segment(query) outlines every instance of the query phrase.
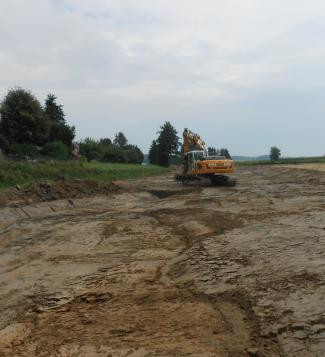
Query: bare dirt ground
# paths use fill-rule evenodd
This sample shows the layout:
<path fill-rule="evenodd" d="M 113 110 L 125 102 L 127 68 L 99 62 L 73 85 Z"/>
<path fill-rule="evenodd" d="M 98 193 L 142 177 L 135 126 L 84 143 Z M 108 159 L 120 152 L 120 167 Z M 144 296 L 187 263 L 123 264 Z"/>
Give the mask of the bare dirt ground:
<path fill-rule="evenodd" d="M 305 164 L 287 165 L 283 165 L 286 167 L 299 168 L 303 169 L 307 169 L 321 171 L 325 171 L 325 164 L 323 163 L 307 163 Z"/>
<path fill-rule="evenodd" d="M 0 356 L 134 356 L 325 356 L 325 172 L 284 167 L 254 167 L 237 170 L 238 185 L 233 188 L 198 185 L 184 186 L 174 181 L 172 175 L 116 183 L 121 188 L 89 197 L 27 203 L 21 199 L 14 204 L 5 203 L 0 209 Z"/>

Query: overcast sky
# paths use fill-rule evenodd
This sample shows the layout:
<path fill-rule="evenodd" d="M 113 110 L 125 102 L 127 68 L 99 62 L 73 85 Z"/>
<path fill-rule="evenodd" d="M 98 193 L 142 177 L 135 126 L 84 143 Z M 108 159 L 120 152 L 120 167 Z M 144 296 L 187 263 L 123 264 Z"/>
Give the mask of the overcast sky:
<path fill-rule="evenodd" d="M 68 122 L 76 126 L 78 139 L 86 137 L 113 137 L 117 131 L 123 131 L 131 143 L 138 144 L 145 152 L 163 121 L 170 120 L 181 134 L 184 126 L 200 134 L 210 146 L 227 147 L 232 154 L 255 155 L 268 153 L 270 145 L 278 145 L 285 156 L 325 154 L 325 0 L 102 0 L 0 0 L 0 98 L 4 96 L 9 88 L 19 86 L 29 89 L 43 102 L 48 92 L 56 94 L 66 113 Z"/>

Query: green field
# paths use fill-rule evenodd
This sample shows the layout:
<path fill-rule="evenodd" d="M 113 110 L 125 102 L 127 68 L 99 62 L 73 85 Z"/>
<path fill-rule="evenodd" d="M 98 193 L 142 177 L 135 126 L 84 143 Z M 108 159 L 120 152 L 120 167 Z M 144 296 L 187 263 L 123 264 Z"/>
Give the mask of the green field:
<path fill-rule="evenodd" d="M 325 157 L 306 157 L 302 158 L 284 158 L 277 161 L 263 160 L 258 160 L 240 161 L 236 161 L 236 165 L 239 166 L 248 166 L 267 165 L 276 165 L 287 164 L 285 165 L 291 164 L 289 165 L 296 164 L 317 163 L 325 163 Z"/>
<path fill-rule="evenodd" d="M 115 180 L 130 179 L 145 176 L 157 175 L 168 171 L 168 169 L 162 167 L 150 165 L 123 164 L 101 163 L 86 163 L 70 161 L 68 162 L 46 162 L 42 163 L 12 162 L 5 161 L 0 163 L 0 189 L 8 188 L 17 184 L 22 185 L 27 185 L 35 181 L 48 180 L 56 180 L 64 177 L 66 179 L 75 179 L 88 180 L 100 182 L 109 182 Z"/>

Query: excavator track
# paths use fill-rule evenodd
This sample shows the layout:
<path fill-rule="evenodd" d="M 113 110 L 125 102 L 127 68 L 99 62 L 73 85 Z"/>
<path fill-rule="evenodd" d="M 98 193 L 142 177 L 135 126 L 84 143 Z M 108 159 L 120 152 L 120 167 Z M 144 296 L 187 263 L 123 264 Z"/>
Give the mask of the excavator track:
<path fill-rule="evenodd" d="M 210 179 L 211 185 L 214 186 L 224 186 L 231 187 L 235 186 L 237 182 L 235 179 L 225 175 L 208 175 L 204 176 L 192 175 L 176 174 L 175 176 L 175 180 L 178 181 L 182 182 L 184 184 L 195 181 L 199 181 L 203 179 Z"/>
<path fill-rule="evenodd" d="M 235 179 L 225 175 L 212 175 L 210 178 L 212 187 L 213 186 L 224 186 L 231 187 L 235 186 L 237 182 Z"/>

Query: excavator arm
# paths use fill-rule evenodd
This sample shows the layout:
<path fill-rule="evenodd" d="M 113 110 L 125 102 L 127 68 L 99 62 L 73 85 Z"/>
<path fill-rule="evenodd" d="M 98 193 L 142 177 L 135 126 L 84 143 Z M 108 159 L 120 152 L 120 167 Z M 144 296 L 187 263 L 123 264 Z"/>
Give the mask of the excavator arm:
<path fill-rule="evenodd" d="M 183 133 L 183 149 L 184 155 L 188 152 L 192 150 L 204 150 L 204 152 L 207 148 L 205 143 L 198 134 L 196 134 L 185 128 L 184 132 Z"/>

